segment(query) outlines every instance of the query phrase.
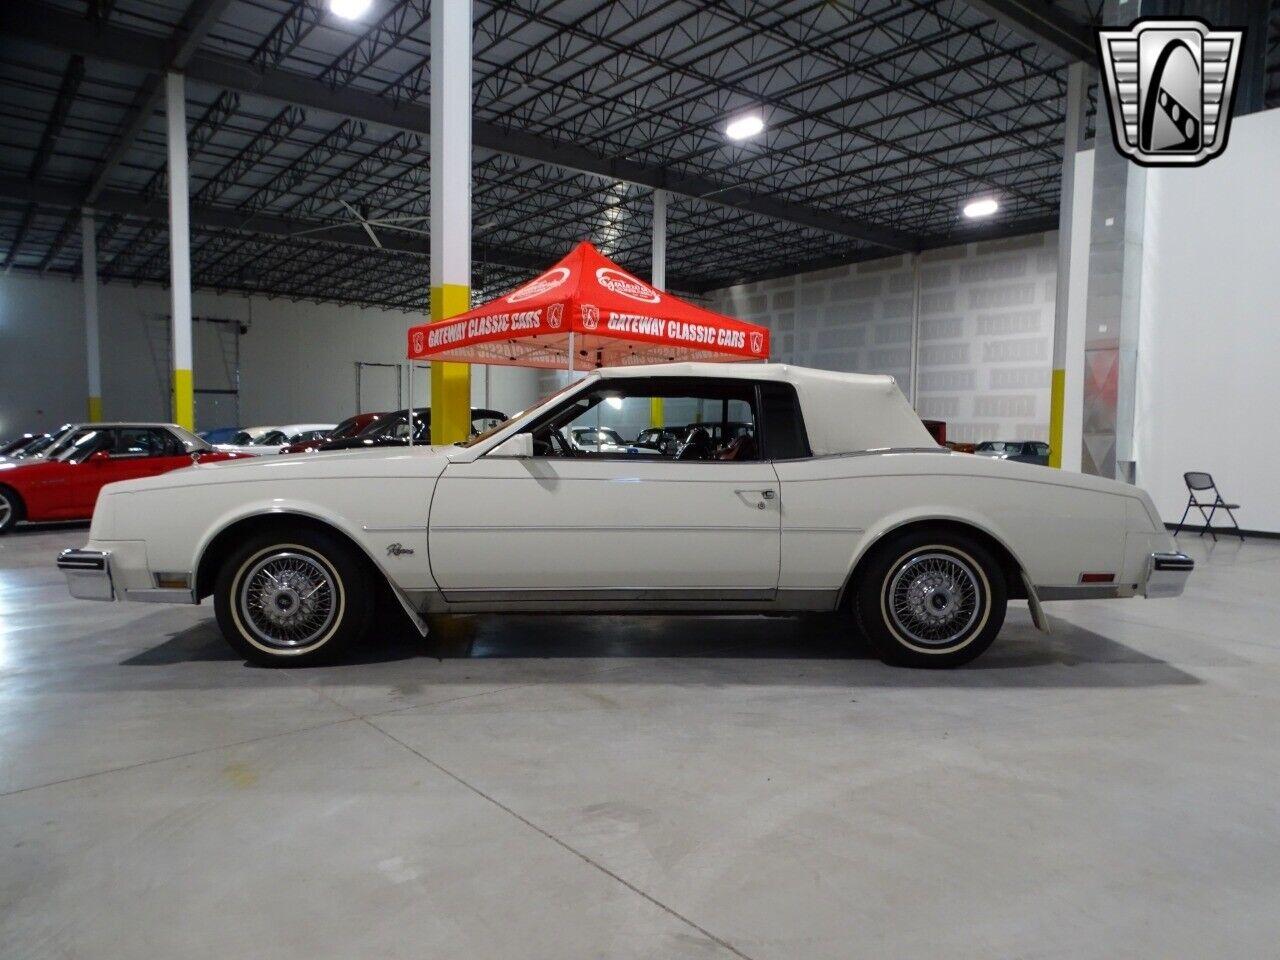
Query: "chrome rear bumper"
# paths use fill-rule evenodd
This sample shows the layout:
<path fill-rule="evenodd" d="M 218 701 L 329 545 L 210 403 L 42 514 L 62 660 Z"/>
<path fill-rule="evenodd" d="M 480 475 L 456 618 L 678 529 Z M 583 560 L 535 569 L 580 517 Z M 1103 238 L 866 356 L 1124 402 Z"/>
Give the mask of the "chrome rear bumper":
<path fill-rule="evenodd" d="M 65 574 L 69 591 L 72 597 L 80 599 L 111 601 L 116 599 L 111 573 L 109 552 L 80 549 L 66 549 L 59 553 L 56 566 Z"/>
<path fill-rule="evenodd" d="M 1180 552 L 1156 552 L 1151 555 L 1148 562 L 1147 577 L 1143 593 L 1148 598 L 1176 597 L 1182 594 L 1187 580 L 1195 565 L 1193 559 Z"/>

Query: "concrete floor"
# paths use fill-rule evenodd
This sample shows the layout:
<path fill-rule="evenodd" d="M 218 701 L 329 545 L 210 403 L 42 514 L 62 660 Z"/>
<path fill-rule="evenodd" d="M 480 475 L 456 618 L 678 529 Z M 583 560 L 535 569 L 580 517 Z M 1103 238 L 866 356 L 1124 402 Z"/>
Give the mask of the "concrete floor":
<path fill-rule="evenodd" d="M 857 652 L 822 623 L 756 619 L 481 618 L 446 622 L 428 642 L 400 635 L 370 650 L 361 663 L 301 671 L 256 670 L 233 658 L 218 637 L 210 609 L 72 602 L 51 562 L 58 548 L 84 542 L 84 527 L 51 527 L 0 537 L 0 956 L 28 958 L 250 957 L 579 958 L 1185 958 L 1280 957 L 1280 543 L 1181 540 L 1201 565 L 1183 599 L 1049 605 L 1055 634 L 1039 636 L 1018 604 L 995 648 L 971 667 L 946 674 L 889 669 Z"/>

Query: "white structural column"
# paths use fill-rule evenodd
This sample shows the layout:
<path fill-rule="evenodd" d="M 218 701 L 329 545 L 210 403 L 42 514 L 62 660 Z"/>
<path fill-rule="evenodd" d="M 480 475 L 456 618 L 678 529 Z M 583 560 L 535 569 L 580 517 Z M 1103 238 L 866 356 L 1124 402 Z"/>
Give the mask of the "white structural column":
<path fill-rule="evenodd" d="M 655 189 L 652 196 L 653 209 L 652 218 L 651 285 L 658 290 L 666 291 L 665 274 L 668 194 L 665 190 Z M 665 425 L 664 399 L 659 396 L 650 399 L 650 427 L 661 427 Z"/>
<path fill-rule="evenodd" d="M 82 211 L 81 228 L 82 266 L 88 395 L 87 402 L 87 415 L 90 422 L 102 421 L 102 401 L 98 301 L 98 284 L 95 223 L 93 211 L 87 208 Z"/>
<path fill-rule="evenodd" d="M 468 0 L 447 0 L 432 4 L 430 76 L 430 179 L 431 321 L 437 322 L 468 310 L 470 303 L 471 253 L 471 228 L 472 3 Z M 435 361 L 431 366 L 431 441 L 440 445 L 465 440 L 470 435 L 470 365 Z"/>
<path fill-rule="evenodd" d="M 1067 387 L 1067 357 L 1072 267 L 1073 263 L 1073 221 L 1076 203 L 1076 161 L 1082 139 L 1086 78 L 1086 64 L 1074 61 L 1068 68 L 1067 96 L 1060 204 L 1054 338 L 1051 379 L 1050 428 L 1050 465 L 1059 468 L 1064 467 L 1064 416 Z M 1068 464 L 1080 462 L 1077 453 L 1065 457 Z M 1077 269 L 1088 271 L 1087 263 L 1078 265 Z M 1082 323 L 1084 316 L 1077 313 Z"/>
<path fill-rule="evenodd" d="M 665 273 L 668 193 L 664 190 L 658 189 L 653 191 L 652 200 L 653 205 L 652 216 L 652 256 L 651 285 L 660 290 L 666 290 Z"/>
<path fill-rule="evenodd" d="M 194 410 L 189 210 L 188 149 L 183 74 L 170 71 L 165 79 L 167 129 L 171 300 L 172 378 L 173 421 L 188 429 L 194 429 Z"/>

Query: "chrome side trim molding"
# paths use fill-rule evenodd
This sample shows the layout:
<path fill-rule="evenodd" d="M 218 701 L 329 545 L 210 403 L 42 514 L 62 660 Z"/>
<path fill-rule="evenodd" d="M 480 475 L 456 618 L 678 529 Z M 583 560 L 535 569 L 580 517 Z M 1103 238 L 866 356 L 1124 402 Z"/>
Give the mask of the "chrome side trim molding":
<path fill-rule="evenodd" d="M 395 532 L 416 532 L 428 530 L 427 524 L 420 525 L 362 525 L 362 531 L 370 533 Z"/>
<path fill-rule="evenodd" d="M 734 588 L 614 588 L 565 590 L 556 588 L 542 589 L 496 590 L 464 590 L 446 589 L 441 592 L 449 603 L 489 603 L 528 602 L 551 603 L 587 601 L 596 602 L 678 602 L 711 600 L 729 603 L 748 601 L 772 600 L 778 592 L 774 589 Z"/>
<path fill-rule="evenodd" d="M 194 596 L 193 591 L 189 589 L 171 588 L 149 588 L 145 589 L 128 589 L 123 591 L 125 599 L 131 602 L 164 603 L 195 605 L 199 602 Z"/>
<path fill-rule="evenodd" d="M 449 595 L 429 590 L 406 591 L 408 599 L 423 614 L 450 612 L 479 613 L 503 613 L 507 612 L 604 615 L 617 614 L 663 615 L 696 613 L 709 615 L 774 614 L 834 611 L 837 605 L 838 591 L 833 589 L 734 590 L 602 590 L 567 591 L 531 590 L 509 591 L 454 591 Z"/>
<path fill-rule="evenodd" d="M 783 535 L 791 533 L 845 534 L 860 534 L 865 532 L 865 528 L 860 527 L 818 526 L 784 526 L 781 531 Z"/>
<path fill-rule="evenodd" d="M 779 589 L 774 603 L 780 612 L 830 612 L 836 610 L 840 592 L 836 589 Z"/>
<path fill-rule="evenodd" d="M 767 524 L 711 525 L 672 525 L 650 524 L 612 525 L 559 524 L 539 525 L 535 524 L 505 525 L 484 524 L 480 525 L 437 525 L 432 528 L 432 533 L 493 533 L 506 535 L 515 532 L 528 532 L 577 534 L 599 532 L 622 533 L 648 532 L 669 533 L 741 532 L 754 534 L 776 532 L 776 522 Z"/>
<path fill-rule="evenodd" d="M 1102 599 L 1112 599 L 1124 596 L 1131 596 L 1133 592 L 1133 584 L 1089 584 L 1087 585 L 1061 586 L 1039 586 L 1035 587 L 1039 600 L 1045 602 L 1067 600 Z"/>

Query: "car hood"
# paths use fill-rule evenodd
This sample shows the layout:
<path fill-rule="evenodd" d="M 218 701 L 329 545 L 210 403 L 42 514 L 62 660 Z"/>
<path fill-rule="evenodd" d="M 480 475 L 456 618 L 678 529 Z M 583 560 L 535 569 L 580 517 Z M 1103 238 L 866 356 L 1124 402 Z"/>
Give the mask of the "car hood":
<path fill-rule="evenodd" d="M 459 448 L 451 446 L 416 446 L 390 449 L 355 450 L 328 453 L 320 452 L 303 457 L 275 456 L 249 457 L 187 467 L 157 476 L 114 483 L 105 488 L 110 493 L 135 493 L 150 490 L 194 487 L 220 482 L 237 483 L 268 481 L 294 482 L 299 480 L 398 477 L 432 478 L 439 475 Z"/>

